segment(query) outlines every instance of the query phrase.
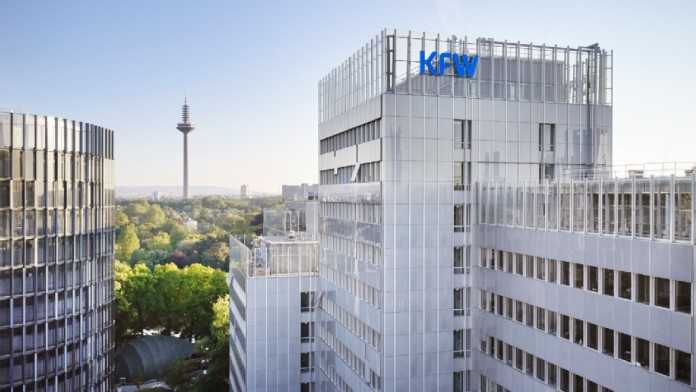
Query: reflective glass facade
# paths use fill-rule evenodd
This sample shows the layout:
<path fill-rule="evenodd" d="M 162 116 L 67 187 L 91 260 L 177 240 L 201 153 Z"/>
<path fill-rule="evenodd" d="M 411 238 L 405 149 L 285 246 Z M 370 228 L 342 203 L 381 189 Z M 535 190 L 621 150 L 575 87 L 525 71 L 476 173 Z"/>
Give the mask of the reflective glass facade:
<path fill-rule="evenodd" d="M 0 390 L 68 391 L 83 390 L 108 391 L 112 389 L 112 330 L 114 219 L 114 188 L 113 131 L 92 124 L 52 117 L 13 113 L 0 113 Z"/>

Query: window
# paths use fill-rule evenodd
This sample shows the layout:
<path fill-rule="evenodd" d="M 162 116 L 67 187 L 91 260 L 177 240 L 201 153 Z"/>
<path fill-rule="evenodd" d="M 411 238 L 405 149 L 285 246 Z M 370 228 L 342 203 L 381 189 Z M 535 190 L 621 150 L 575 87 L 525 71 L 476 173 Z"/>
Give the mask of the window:
<path fill-rule="evenodd" d="M 556 366 L 550 363 L 548 364 L 547 375 L 547 381 L 550 386 L 556 386 Z"/>
<path fill-rule="evenodd" d="M 539 380 L 544 381 L 545 379 L 545 369 L 546 363 L 543 359 L 539 358 L 537 358 L 536 362 L 536 376 Z"/>
<path fill-rule="evenodd" d="M 562 338 L 570 340 L 570 319 L 569 317 L 565 315 L 561 315 L 561 324 L 560 322 L 561 333 L 560 335 Z"/>
<path fill-rule="evenodd" d="M 557 264 L 556 260 L 549 259 L 547 262 L 548 266 L 548 282 L 553 283 L 555 283 L 557 279 Z"/>
<path fill-rule="evenodd" d="M 686 282 L 676 281 L 675 284 L 676 297 L 675 310 L 679 312 L 690 314 L 692 305 L 691 302 L 691 283 Z"/>
<path fill-rule="evenodd" d="M 561 276 L 560 283 L 563 285 L 569 286 L 570 284 L 570 265 L 568 262 L 562 261 L 560 262 L 561 266 Z"/>
<path fill-rule="evenodd" d="M 464 291 L 463 287 L 458 289 L 454 289 L 454 316 L 461 316 L 465 314 L 465 310 L 464 306 L 465 302 Z M 483 300 L 481 304 L 484 304 Z"/>
<path fill-rule="evenodd" d="M 505 355 L 506 361 L 506 363 L 510 366 L 512 366 L 513 358 L 513 347 L 509 344 L 505 344 L 506 356 Z"/>
<path fill-rule="evenodd" d="M 309 382 L 307 383 L 302 383 L 301 386 L 300 392 L 313 392 L 315 391 L 314 382 Z"/>
<path fill-rule="evenodd" d="M 537 256 L 536 261 L 536 275 L 537 279 L 545 280 L 546 278 L 546 266 L 545 259 Z"/>
<path fill-rule="evenodd" d="M 538 307 L 537 306 L 536 325 L 537 329 L 544 331 L 546 326 L 546 310 L 542 308 Z"/>
<path fill-rule="evenodd" d="M 532 327 L 533 327 L 534 323 L 534 309 L 533 305 L 527 304 L 526 307 L 526 325 Z"/>
<path fill-rule="evenodd" d="M 516 321 L 522 323 L 523 321 L 523 303 L 518 301 L 515 302 L 516 310 Z"/>
<path fill-rule="evenodd" d="M 533 373 L 534 357 L 530 354 L 526 354 L 525 359 L 525 370 L 528 375 L 533 375 Z"/>
<path fill-rule="evenodd" d="M 574 279 L 575 283 L 574 287 L 582 289 L 584 286 L 584 265 L 582 264 L 575 264 L 574 273 Z"/>
<path fill-rule="evenodd" d="M 589 380 L 587 380 L 587 392 L 598 392 L 598 384 Z"/>
<path fill-rule="evenodd" d="M 567 369 L 560 368 L 560 384 L 559 386 L 561 391 L 568 392 L 570 389 L 570 385 L 569 387 L 570 381 L 570 375 Z"/>
<path fill-rule="evenodd" d="M 650 369 L 650 359 L 649 346 L 650 346 L 649 342 L 643 339 L 639 338 L 635 338 L 636 348 L 636 353 L 635 364 L 642 367 L 646 369 Z"/>
<path fill-rule="evenodd" d="M 691 354 L 675 350 L 675 379 L 688 385 L 692 384 L 691 383 Z"/>
<path fill-rule="evenodd" d="M 454 248 L 454 273 L 459 274 L 470 273 L 469 262 L 470 251 L 470 247 L 463 247 L 459 246 Z"/>
<path fill-rule="evenodd" d="M 533 278 L 534 276 L 534 257 L 530 256 L 525 256 L 525 263 L 526 267 L 525 276 L 528 277 Z"/>
<path fill-rule="evenodd" d="M 313 341 L 314 337 L 314 322 L 303 322 L 305 323 L 301 323 L 301 342 L 309 342 Z"/>
<path fill-rule="evenodd" d="M 670 355 L 669 348 L 658 344 L 654 344 L 654 371 L 669 377 L 670 367 Z"/>
<path fill-rule="evenodd" d="M 554 179 L 554 175 L 555 167 L 553 164 L 540 164 L 539 167 L 539 181 L 552 180 Z"/>
<path fill-rule="evenodd" d="M 464 330 L 455 330 L 454 333 L 454 340 L 453 355 L 455 358 L 458 357 L 464 357 Z"/>
<path fill-rule="evenodd" d="M 502 361 L 503 359 L 503 343 L 501 340 L 497 340 L 496 353 L 496 357 L 497 359 Z"/>
<path fill-rule="evenodd" d="M 578 375 L 574 375 L 574 392 L 583 392 L 584 390 L 583 388 L 584 384 L 584 378 Z"/>
<path fill-rule="evenodd" d="M 517 254 L 515 255 L 516 263 L 516 271 L 515 269 L 516 274 L 521 275 L 523 275 L 523 259 L 524 261 L 523 255 L 519 254 Z"/>
<path fill-rule="evenodd" d="M 306 353 L 301 353 L 300 356 L 300 368 L 301 372 L 310 372 L 312 369 L 314 365 L 314 354 L 313 352 L 310 352 Z"/>
<path fill-rule="evenodd" d="M 453 375 L 453 392 L 463 392 L 465 391 L 464 384 L 464 374 L 463 370 L 458 372 L 454 372 Z"/>
<path fill-rule="evenodd" d="M 308 312 L 313 311 L 314 306 L 313 305 L 314 292 L 302 292 L 301 295 L 301 312 Z"/>
<path fill-rule="evenodd" d="M 660 307 L 669 308 L 670 306 L 670 282 L 668 279 L 660 278 L 654 278 L 655 290 L 655 305 Z"/>
<path fill-rule="evenodd" d="M 468 223 L 470 208 L 470 204 L 464 205 L 454 205 L 454 232 L 469 232 L 469 221 Z"/>
<path fill-rule="evenodd" d="M 603 328 L 603 345 L 602 343 L 603 349 L 603 353 L 610 356 L 614 356 L 614 331 L 611 329 Z"/>
<path fill-rule="evenodd" d="M 619 272 L 619 297 L 631 300 L 631 274 L 627 272 Z"/>
<path fill-rule="evenodd" d="M 455 190 L 466 190 L 470 189 L 471 181 L 471 162 L 454 162 L 454 166 L 453 171 L 454 177 L 453 182 Z"/>
<path fill-rule="evenodd" d="M 598 326 L 594 324 L 590 323 L 587 323 L 587 346 L 590 348 L 597 350 L 598 348 Z"/>
<path fill-rule="evenodd" d="M 649 304 L 650 300 L 650 277 L 645 275 L 640 274 L 636 274 L 636 301 L 645 304 Z"/>
<path fill-rule="evenodd" d="M 472 131 L 472 120 L 454 120 L 454 136 L 455 148 L 460 149 L 471 149 Z"/>
<path fill-rule="evenodd" d="M 515 348 L 515 367 L 520 370 L 524 369 L 523 368 L 523 351 L 517 348 Z"/>
<path fill-rule="evenodd" d="M 596 292 L 598 291 L 598 268 L 593 266 L 588 266 L 588 280 L 587 284 L 588 286 L 588 290 Z"/>
<path fill-rule="evenodd" d="M 614 270 L 610 269 L 603 269 L 603 294 L 610 296 L 614 296 Z"/>
<path fill-rule="evenodd" d="M 582 320 L 576 319 L 574 321 L 574 341 L 576 344 L 583 345 L 584 337 L 584 324 Z"/>
<path fill-rule="evenodd" d="M 505 252 L 506 272 L 511 273 L 513 273 L 513 254 L 509 252 Z"/>
<path fill-rule="evenodd" d="M 554 335 L 556 335 L 557 331 L 557 316 L 556 312 L 549 311 L 548 314 L 548 333 Z"/>
<path fill-rule="evenodd" d="M 554 151 L 555 143 L 555 124 L 539 124 L 539 151 L 544 152 L 550 152 Z"/>
<path fill-rule="evenodd" d="M 631 362 L 632 349 L 631 344 L 631 336 L 618 332 L 618 342 L 619 358 L 625 361 Z"/>

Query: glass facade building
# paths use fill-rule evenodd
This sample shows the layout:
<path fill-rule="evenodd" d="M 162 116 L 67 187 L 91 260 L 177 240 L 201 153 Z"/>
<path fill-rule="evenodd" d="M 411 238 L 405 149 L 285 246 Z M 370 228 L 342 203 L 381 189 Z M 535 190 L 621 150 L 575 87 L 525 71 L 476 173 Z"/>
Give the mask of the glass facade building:
<path fill-rule="evenodd" d="M 53 117 L 14 113 L 0 113 L 0 389 L 20 391 L 112 391 L 113 317 L 114 188 L 113 131 L 92 124 Z"/>
<path fill-rule="evenodd" d="M 694 248 L 692 191 L 694 178 L 675 169 L 676 176 L 643 177 L 636 170 L 627 178 L 616 178 L 612 162 L 612 54 L 596 45 L 575 48 L 409 32 L 386 29 L 319 82 L 319 297 L 316 319 L 315 384 L 318 390 L 363 391 L 450 391 L 554 390 L 579 391 L 690 390 L 692 385 Z M 458 76 L 453 63 L 435 56 L 431 64 L 438 73 L 421 72 L 421 59 L 435 52 L 479 57 L 472 77 Z"/>

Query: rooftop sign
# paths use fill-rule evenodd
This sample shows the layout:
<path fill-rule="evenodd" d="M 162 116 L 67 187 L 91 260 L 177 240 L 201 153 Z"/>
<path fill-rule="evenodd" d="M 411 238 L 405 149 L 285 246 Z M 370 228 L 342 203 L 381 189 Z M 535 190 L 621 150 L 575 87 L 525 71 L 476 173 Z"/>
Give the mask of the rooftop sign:
<path fill-rule="evenodd" d="M 432 52 L 426 59 L 425 55 L 425 51 L 420 51 L 420 74 L 427 74 L 426 69 L 430 74 L 437 75 L 444 75 L 446 69 L 454 65 L 454 72 L 457 76 L 470 78 L 474 76 L 478 60 L 478 55 L 475 55 L 470 58 L 465 54 L 460 55 L 456 53 L 444 52 L 438 56 L 437 52 Z"/>

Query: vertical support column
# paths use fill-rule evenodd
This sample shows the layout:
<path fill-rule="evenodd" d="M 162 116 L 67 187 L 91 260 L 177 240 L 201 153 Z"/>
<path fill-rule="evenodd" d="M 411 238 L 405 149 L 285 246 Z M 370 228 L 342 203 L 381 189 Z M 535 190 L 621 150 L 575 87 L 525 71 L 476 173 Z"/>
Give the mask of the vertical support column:
<path fill-rule="evenodd" d="M 636 236 L 636 207 L 637 203 L 636 202 L 636 180 L 635 176 L 631 178 L 632 182 L 632 195 L 631 218 L 631 226 L 630 230 L 631 234 L 631 238 L 635 238 Z"/>
<path fill-rule="evenodd" d="M 614 231 L 613 235 L 616 236 L 618 235 L 619 227 L 620 220 L 618 215 L 619 211 L 618 203 L 619 191 L 619 186 L 618 178 L 614 178 L 614 218 L 615 224 Z"/>
<path fill-rule="evenodd" d="M 649 238 L 654 241 L 654 237 L 655 233 L 654 231 L 655 219 L 655 213 L 654 209 L 655 205 L 655 197 L 654 199 L 655 191 L 654 176 L 650 176 L 650 202 L 649 215 L 650 233 Z"/>
<path fill-rule="evenodd" d="M 669 218 L 669 239 L 670 243 L 674 243 L 675 241 L 676 211 L 675 210 L 675 177 L 672 173 L 670 177 L 670 182 L 669 199 L 668 206 L 669 210 L 667 214 Z"/>
<path fill-rule="evenodd" d="M 598 234 L 599 236 L 603 235 L 604 229 L 604 224 L 603 217 L 604 213 L 603 209 L 604 209 L 603 203 L 604 205 L 603 178 L 600 176 L 598 186 L 598 203 L 599 201 L 598 208 Z"/>
<path fill-rule="evenodd" d="M 183 198 L 188 200 L 189 196 L 188 173 L 188 162 L 187 133 L 184 133 L 184 143 L 183 174 Z"/>

